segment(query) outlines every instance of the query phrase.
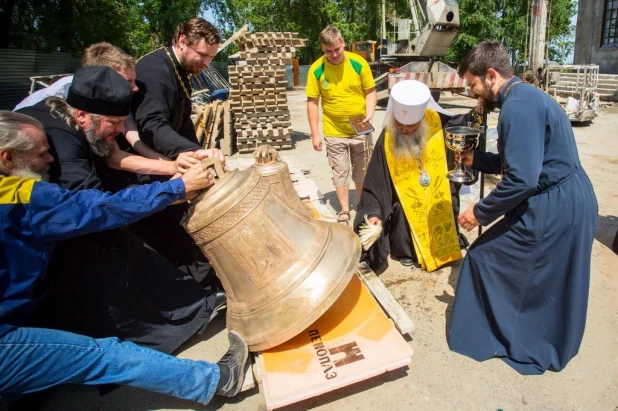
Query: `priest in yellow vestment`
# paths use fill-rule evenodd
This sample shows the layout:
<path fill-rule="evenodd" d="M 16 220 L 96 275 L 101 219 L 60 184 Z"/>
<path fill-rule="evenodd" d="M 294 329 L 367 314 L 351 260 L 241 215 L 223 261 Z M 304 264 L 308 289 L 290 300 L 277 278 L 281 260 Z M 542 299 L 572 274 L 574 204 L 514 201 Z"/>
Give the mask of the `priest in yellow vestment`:
<path fill-rule="evenodd" d="M 461 249 L 468 245 L 466 239 L 458 231 L 456 220 L 459 210 L 459 184 L 453 183 L 446 177 L 448 170 L 454 168 L 454 154 L 445 146 L 443 129 L 450 126 L 465 125 L 478 119 L 474 109 L 468 114 L 455 116 L 444 110 L 432 99 L 430 91 L 426 85 L 414 80 L 404 80 L 396 84 L 391 91 L 383 130 L 376 144 L 372 157 L 368 166 L 354 225 L 355 231 L 360 234 L 365 250 L 363 256 L 374 270 L 380 268 L 389 254 L 404 265 L 416 263 L 422 268 L 430 272 L 462 257 Z"/>

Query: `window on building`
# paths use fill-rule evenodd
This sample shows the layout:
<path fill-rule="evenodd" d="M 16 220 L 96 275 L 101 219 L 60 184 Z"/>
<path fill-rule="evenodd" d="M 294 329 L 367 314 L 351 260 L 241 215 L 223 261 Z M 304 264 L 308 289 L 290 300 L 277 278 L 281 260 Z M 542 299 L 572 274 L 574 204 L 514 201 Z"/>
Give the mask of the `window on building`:
<path fill-rule="evenodd" d="M 603 22 L 603 26 L 601 42 L 601 47 L 609 45 L 613 45 L 618 44 L 618 0 L 605 0 L 605 6 Z"/>

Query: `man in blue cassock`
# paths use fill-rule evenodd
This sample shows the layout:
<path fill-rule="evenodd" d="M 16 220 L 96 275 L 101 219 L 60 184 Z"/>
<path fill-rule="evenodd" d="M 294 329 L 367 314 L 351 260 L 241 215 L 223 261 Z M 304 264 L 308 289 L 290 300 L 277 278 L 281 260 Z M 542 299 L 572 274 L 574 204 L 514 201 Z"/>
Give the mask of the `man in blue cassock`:
<path fill-rule="evenodd" d="M 495 106 L 500 108 L 498 127 L 498 154 L 474 151 L 461 154 L 464 164 L 486 173 L 503 175 L 502 179 L 488 196 L 468 208 L 458 219 L 462 228 L 469 231 L 479 225 L 488 226 L 504 215 L 470 247 L 461 268 L 449 330 L 448 341 L 450 349 L 479 361 L 497 357 L 522 374 L 543 374 L 546 370 L 561 371 L 578 352 L 585 328 L 590 276 L 591 250 L 596 226 L 598 206 L 592 185 L 580 162 L 570 121 L 556 101 L 539 89 L 514 76 L 506 49 L 499 43 L 486 41 L 473 48 L 460 63 L 459 74 L 466 79 L 473 94 L 482 100 L 488 112 Z"/>

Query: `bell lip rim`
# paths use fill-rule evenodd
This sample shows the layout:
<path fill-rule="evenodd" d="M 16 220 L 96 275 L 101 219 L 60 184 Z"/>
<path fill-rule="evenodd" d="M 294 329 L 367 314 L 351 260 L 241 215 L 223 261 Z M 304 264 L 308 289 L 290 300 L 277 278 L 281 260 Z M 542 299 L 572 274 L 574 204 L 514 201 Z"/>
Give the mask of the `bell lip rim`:
<path fill-rule="evenodd" d="M 251 352 L 265 351 L 269 349 L 274 348 L 292 339 L 301 333 L 328 311 L 337 300 L 343 293 L 356 273 L 358 265 L 358 258 L 360 255 L 360 248 L 357 257 L 352 259 L 347 271 L 350 272 L 342 278 L 324 300 L 336 296 L 328 306 L 321 306 L 318 310 L 314 310 L 295 325 L 290 327 L 277 338 L 256 344 L 252 344 L 247 341 L 248 347 Z M 293 330 L 300 328 L 297 332 Z"/>
<path fill-rule="evenodd" d="M 332 287 L 330 292 L 323 294 L 322 302 L 332 298 L 332 301 L 326 307 L 324 304 L 318 305 L 319 309 L 313 311 L 299 320 L 288 323 L 291 325 L 276 338 L 261 338 L 258 342 L 252 343 L 246 338 L 250 351 L 261 351 L 273 348 L 295 337 L 321 317 L 335 302 L 341 295 L 357 271 L 362 248 L 359 237 L 354 232 L 346 233 L 349 229 L 335 223 L 331 223 L 333 228 L 341 234 L 350 234 L 350 239 L 355 245 L 353 254 L 350 257 L 348 265 L 340 270 L 346 273 L 341 276 L 339 281 Z M 230 324 L 230 317 L 234 318 L 241 326 L 247 318 L 256 317 L 256 312 L 250 314 L 235 315 L 228 304 L 228 310 L 226 314 L 227 323 Z M 258 310 L 264 317 L 274 305 L 270 304 Z M 294 287 L 297 291 L 300 287 Z M 240 330 L 236 329 L 237 331 L 242 333 Z"/>

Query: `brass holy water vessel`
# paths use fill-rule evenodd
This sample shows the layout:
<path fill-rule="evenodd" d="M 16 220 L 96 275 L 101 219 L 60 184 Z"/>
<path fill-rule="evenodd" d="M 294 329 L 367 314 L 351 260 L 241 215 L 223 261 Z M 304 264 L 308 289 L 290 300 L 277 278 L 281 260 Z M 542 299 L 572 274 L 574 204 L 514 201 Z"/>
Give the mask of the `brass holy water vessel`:
<path fill-rule="evenodd" d="M 455 126 L 453 127 L 446 128 L 444 134 L 447 147 L 456 153 L 460 153 L 474 149 L 478 146 L 481 130 L 476 128 L 461 126 Z M 464 183 L 472 182 L 475 179 L 474 174 L 466 169 L 461 160 L 456 162 L 456 167 L 447 174 L 447 178 L 453 182 Z"/>

